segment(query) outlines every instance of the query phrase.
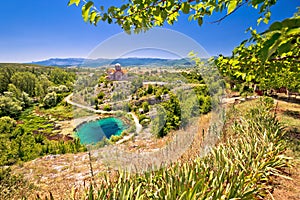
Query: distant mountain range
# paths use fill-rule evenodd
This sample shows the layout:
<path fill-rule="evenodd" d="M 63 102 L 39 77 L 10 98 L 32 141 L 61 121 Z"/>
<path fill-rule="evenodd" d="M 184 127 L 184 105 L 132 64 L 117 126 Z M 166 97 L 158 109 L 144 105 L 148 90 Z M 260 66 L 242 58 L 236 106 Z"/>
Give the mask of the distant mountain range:
<path fill-rule="evenodd" d="M 75 58 L 51 58 L 51 59 L 29 63 L 27 64 L 36 64 L 44 66 L 48 66 L 69 67 L 73 66 L 80 67 L 100 67 L 109 65 L 113 65 L 120 62 L 121 66 L 178 66 L 189 66 L 193 64 L 194 62 L 189 60 L 188 58 L 178 59 L 174 59 L 152 58 L 130 58 L 108 59 L 101 58 L 97 59 L 93 59 Z"/>

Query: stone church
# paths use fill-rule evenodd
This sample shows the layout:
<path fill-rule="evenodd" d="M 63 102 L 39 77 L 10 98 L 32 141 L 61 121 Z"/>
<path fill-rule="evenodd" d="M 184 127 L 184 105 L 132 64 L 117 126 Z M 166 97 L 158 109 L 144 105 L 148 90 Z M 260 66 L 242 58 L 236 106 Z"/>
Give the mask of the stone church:
<path fill-rule="evenodd" d="M 115 69 L 110 69 L 108 70 L 108 74 L 107 78 L 112 81 L 118 81 L 125 80 L 127 77 L 127 71 L 121 69 L 121 65 L 118 63 L 115 64 Z"/>

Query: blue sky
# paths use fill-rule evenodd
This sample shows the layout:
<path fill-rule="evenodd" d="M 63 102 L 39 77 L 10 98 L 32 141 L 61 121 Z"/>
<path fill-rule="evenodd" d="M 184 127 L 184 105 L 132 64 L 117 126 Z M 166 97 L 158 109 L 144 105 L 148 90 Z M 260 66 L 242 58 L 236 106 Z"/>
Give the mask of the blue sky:
<path fill-rule="evenodd" d="M 122 29 L 116 25 L 109 25 L 101 23 L 96 27 L 83 22 L 81 15 L 81 9 L 75 6 L 67 7 L 68 0 L 28 0 L 24 1 L 18 0 L 1 1 L 0 14 L 0 62 L 28 62 L 53 58 L 80 57 L 86 58 L 94 48 L 101 43 L 114 35 L 122 32 Z M 245 31 L 249 26 L 256 27 L 256 21 L 258 14 L 256 10 L 249 7 L 243 7 L 227 18 L 219 24 L 210 24 L 209 22 L 221 17 L 221 14 L 214 15 L 214 18 L 206 18 L 202 27 L 198 27 L 196 22 L 187 22 L 187 15 L 182 15 L 177 23 L 172 26 L 164 26 L 186 35 L 202 45 L 209 55 L 216 55 L 220 54 L 229 55 L 234 47 L 238 45 L 243 40 L 247 38 Z M 296 11 L 296 7 L 300 5 L 300 0 L 278 0 L 278 2 L 272 9 L 272 13 L 271 22 L 284 19 L 293 15 Z M 261 31 L 267 28 L 267 25 L 261 24 L 257 29 Z M 100 3 L 104 1 L 96 0 Z"/>

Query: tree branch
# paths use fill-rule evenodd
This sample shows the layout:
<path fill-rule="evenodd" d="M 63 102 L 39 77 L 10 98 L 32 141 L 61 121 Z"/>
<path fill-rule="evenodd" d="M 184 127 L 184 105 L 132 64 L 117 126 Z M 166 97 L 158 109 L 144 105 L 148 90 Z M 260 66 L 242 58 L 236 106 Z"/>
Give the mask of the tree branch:
<path fill-rule="evenodd" d="M 221 18 L 215 21 L 210 22 L 210 24 L 218 23 L 218 24 L 226 18 L 235 12 L 241 7 L 247 3 L 249 1 L 247 0 L 243 3 L 241 4 L 240 4 L 231 12 L 227 14 Z"/>
<path fill-rule="evenodd" d="M 269 60 L 271 61 L 280 61 L 290 59 L 296 59 L 295 62 L 300 62 L 300 55 L 295 55 L 293 56 L 288 56 L 280 57 L 276 57 L 272 59 Z"/>

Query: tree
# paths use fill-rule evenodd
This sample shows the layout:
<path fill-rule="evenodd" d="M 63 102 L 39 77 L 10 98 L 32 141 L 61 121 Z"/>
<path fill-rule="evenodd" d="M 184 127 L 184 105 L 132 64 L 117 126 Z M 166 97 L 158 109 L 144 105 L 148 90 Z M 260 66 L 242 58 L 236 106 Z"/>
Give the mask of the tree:
<path fill-rule="evenodd" d="M 142 103 L 142 107 L 144 112 L 145 113 L 149 112 L 149 103 L 146 101 Z"/>
<path fill-rule="evenodd" d="M 14 129 L 16 125 L 16 121 L 13 119 L 7 116 L 3 116 L 5 117 L 1 117 L 0 120 L 0 134 L 8 134 L 12 133 L 12 132 Z"/>
<path fill-rule="evenodd" d="M 147 93 L 149 94 L 152 94 L 153 92 L 153 87 L 150 83 L 147 89 Z"/>
<path fill-rule="evenodd" d="M 57 101 L 57 96 L 56 92 L 50 92 L 52 93 L 48 93 L 44 98 L 43 101 L 44 105 L 46 108 L 50 108 L 56 106 L 58 102 Z"/>
<path fill-rule="evenodd" d="M 98 95 L 98 97 L 97 95 L 98 99 L 103 99 L 105 97 L 105 93 L 101 91 Z"/>
<path fill-rule="evenodd" d="M 51 81 L 56 84 L 58 85 L 62 84 L 66 84 L 71 81 L 71 82 L 74 81 L 74 77 L 75 78 L 73 74 L 72 73 L 68 73 L 62 69 L 56 68 L 52 70 L 51 69 L 50 77 L 50 81 Z"/>
<path fill-rule="evenodd" d="M 103 108 L 104 111 L 111 111 L 112 110 L 110 105 L 109 104 L 105 104 Z"/>
<path fill-rule="evenodd" d="M 139 88 L 143 87 L 143 82 L 142 78 L 138 77 L 139 78 L 134 78 L 136 79 L 132 80 L 131 85 L 133 89 L 132 93 L 133 92 L 134 94 Z"/>
<path fill-rule="evenodd" d="M 251 38 L 242 42 L 239 46 L 234 49 L 232 56 L 228 57 L 220 56 L 215 62 L 223 74 L 237 80 L 248 83 L 257 83 L 265 89 L 286 87 L 292 90 L 298 90 L 298 86 L 300 85 L 300 65 L 299 61 L 300 57 L 300 17 L 296 14 L 294 17 L 286 19 L 280 22 L 274 22 L 265 32 L 258 34 L 255 30 L 251 30 L 252 36 Z"/>
<path fill-rule="evenodd" d="M 59 85 L 58 90 L 59 93 L 64 93 L 69 92 L 69 90 L 67 86 L 65 85 Z"/>
<path fill-rule="evenodd" d="M 3 116 L 9 116 L 14 118 L 18 116 L 21 112 L 22 111 L 22 107 L 20 106 L 21 102 L 14 98 L 9 97 L 5 96 L 0 96 L 0 117 Z"/>
<path fill-rule="evenodd" d="M 21 101 L 21 105 L 23 108 L 27 108 L 28 107 L 32 104 L 32 100 L 26 92 L 22 92 L 17 88 L 16 87 L 14 84 L 9 84 L 8 87 L 8 91 L 3 93 L 5 93 L 5 96 L 9 96 L 10 97 L 18 100 Z"/>
<path fill-rule="evenodd" d="M 47 93 L 48 89 L 49 88 L 54 84 L 44 75 L 40 75 L 42 76 L 38 76 L 38 83 L 36 87 L 36 95 L 40 97 L 44 97 Z"/>
<path fill-rule="evenodd" d="M 221 21 L 241 7 L 245 5 L 258 9 L 261 16 L 258 20 L 258 22 L 264 21 L 263 22 L 268 23 L 271 15 L 270 11 L 270 7 L 274 5 L 278 0 L 221 0 L 217 1 L 207 0 L 182 0 L 184 1 L 176 0 L 169 1 L 161 0 L 124 0 L 118 7 L 112 6 L 105 8 L 102 6 L 97 6 L 93 1 L 77 0 L 70 0 L 68 5 L 74 5 L 79 6 L 82 2 L 82 16 L 85 21 L 95 25 L 97 25 L 100 20 L 109 24 L 114 23 L 122 27 L 125 31 L 129 33 L 133 30 L 137 33 L 141 31 L 149 29 L 156 26 L 163 26 L 165 23 L 172 24 L 178 20 L 178 18 L 181 14 L 185 14 L 189 15 L 189 20 L 196 20 L 200 26 L 202 25 L 204 16 L 209 16 L 216 12 L 220 13 L 227 9 L 227 14 L 213 23 L 217 23 Z"/>
<path fill-rule="evenodd" d="M 35 94 L 35 90 L 37 79 L 35 75 L 33 73 L 29 72 L 16 72 L 11 78 L 12 85 L 13 83 L 18 89 L 27 93 L 31 96 L 34 96 Z"/>
<path fill-rule="evenodd" d="M 11 78 L 15 72 L 16 70 L 16 68 L 8 66 L 3 64 L 0 68 L 0 93 L 4 93 L 2 92 L 7 91 L 7 86 L 8 88 L 9 83 L 11 83 Z"/>
<path fill-rule="evenodd" d="M 155 135 L 157 137 L 164 137 L 167 133 L 164 128 L 164 127 L 166 123 L 166 113 L 162 106 L 155 106 L 155 111 L 156 109 L 157 113 L 156 117 L 152 120 L 151 125 L 151 133 Z"/>

